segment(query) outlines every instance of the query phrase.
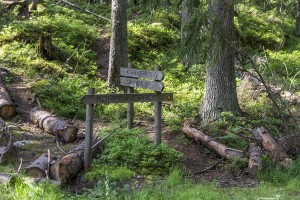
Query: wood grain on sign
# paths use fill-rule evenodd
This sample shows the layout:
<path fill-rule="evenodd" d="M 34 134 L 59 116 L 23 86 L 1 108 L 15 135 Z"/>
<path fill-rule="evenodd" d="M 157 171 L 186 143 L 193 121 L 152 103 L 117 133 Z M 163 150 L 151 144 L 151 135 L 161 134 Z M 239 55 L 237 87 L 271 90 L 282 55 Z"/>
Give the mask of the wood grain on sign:
<path fill-rule="evenodd" d="M 162 79 L 163 81 L 164 75 L 162 71 L 152 70 L 143 70 L 128 68 L 120 68 L 120 75 L 123 76 L 137 78 L 144 78 L 157 80 L 161 81 Z"/>
<path fill-rule="evenodd" d="M 137 88 L 142 88 L 151 90 L 161 92 L 164 88 L 164 87 L 163 83 L 159 82 L 154 82 L 150 81 L 142 80 L 131 78 L 121 77 L 120 80 L 121 85 L 124 86 L 132 87 Z"/>
<path fill-rule="evenodd" d="M 173 93 L 162 93 L 158 94 L 154 93 L 147 93 L 141 94 L 115 94 L 95 95 L 84 95 L 81 100 L 83 104 L 100 104 L 119 103 L 138 102 L 148 102 L 167 101 L 173 101 Z"/>

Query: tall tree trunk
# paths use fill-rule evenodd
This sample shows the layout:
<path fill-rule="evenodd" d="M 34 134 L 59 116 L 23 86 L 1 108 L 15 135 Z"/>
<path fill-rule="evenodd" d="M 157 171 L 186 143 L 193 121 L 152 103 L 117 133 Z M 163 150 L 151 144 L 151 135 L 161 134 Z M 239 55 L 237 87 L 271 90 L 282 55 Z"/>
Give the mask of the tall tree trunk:
<path fill-rule="evenodd" d="M 127 67 L 128 63 L 128 52 L 127 29 L 127 0 L 113 0 L 112 3 L 111 19 L 112 23 L 111 32 L 110 46 L 109 61 L 109 67 L 108 78 L 107 82 L 110 87 L 120 87 L 120 67 Z"/>
<path fill-rule="evenodd" d="M 206 76 L 204 96 L 200 111 L 200 115 L 203 125 L 218 118 L 223 111 L 229 111 L 235 114 L 240 114 L 241 110 L 238 103 L 236 90 L 236 86 L 234 64 L 234 51 L 233 47 L 234 37 L 234 26 L 233 22 L 234 12 L 234 5 L 233 0 L 208 0 L 208 21 L 211 32 L 211 40 L 210 51 L 208 57 L 206 72 Z"/>
<path fill-rule="evenodd" d="M 300 36 L 300 0 L 298 0 L 297 3 L 297 7 L 296 22 L 296 36 Z"/>

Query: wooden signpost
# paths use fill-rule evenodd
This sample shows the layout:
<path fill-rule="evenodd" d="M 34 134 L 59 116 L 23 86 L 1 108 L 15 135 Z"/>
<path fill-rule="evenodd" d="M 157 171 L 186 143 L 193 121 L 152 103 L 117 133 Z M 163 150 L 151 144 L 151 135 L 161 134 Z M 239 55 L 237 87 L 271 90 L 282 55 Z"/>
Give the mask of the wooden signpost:
<path fill-rule="evenodd" d="M 93 112 L 94 104 L 126 103 L 128 103 L 127 116 L 127 126 L 129 129 L 133 128 L 134 106 L 134 102 L 154 102 L 154 144 L 158 146 L 161 142 L 161 121 L 162 101 L 173 101 L 173 93 L 162 93 L 164 86 L 161 81 L 164 77 L 163 73 L 156 66 L 156 70 L 143 70 L 133 69 L 130 63 L 127 68 L 120 68 L 120 81 L 122 86 L 126 86 L 126 94 L 95 94 L 94 88 L 89 88 L 88 93 L 81 98 L 82 103 L 86 104 L 86 130 L 84 156 L 84 168 L 86 172 L 90 168 L 91 158 L 91 143 L 93 131 Z M 134 93 L 134 88 L 140 88 L 149 89 L 155 91 L 155 93 Z"/>

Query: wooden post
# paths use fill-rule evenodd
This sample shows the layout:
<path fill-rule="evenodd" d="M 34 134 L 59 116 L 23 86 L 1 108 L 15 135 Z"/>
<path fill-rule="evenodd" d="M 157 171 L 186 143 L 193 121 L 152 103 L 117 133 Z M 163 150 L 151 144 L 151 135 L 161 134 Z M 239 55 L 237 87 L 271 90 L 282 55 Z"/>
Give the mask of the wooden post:
<path fill-rule="evenodd" d="M 127 114 L 127 127 L 128 129 L 132 129 L 133 128 L 133 124 L 134 110 L 134 103 L 128 103 Z M 134 93 L 134 88 L 132 87 L 126 87 L 126 93 L 131 94 L 129 93 Z M 128 68 L 133 68 L 133 65 L 130 63 L 128 63 Z"/>
<path fill-rule="evenodd" d="M 94 111 L 94 105 L 92 104 L 87 104 L 86 107 L 86 116 L 85 133 L 85 137 L 84 156 L 84 171 L 87 172 L 90 168 L 92 153 L 92 141 L 93 129 Z M 89 88 L 87 94 L 90 95 L 94 95 L 95 93 L 95 88 Z"/>
<path fill-rule="evenodd" d="M 162 108 L 162 102 L 155 102 L 154 105 L 155 109 L 154 107 L 154 143 L 157 147 L 160 143 L 161 145 L 161 124 Z M 154 69 L 160 71 L 160 69 L 157 65 Z M 162 92 L 156 92 L 158 94 Z"/>

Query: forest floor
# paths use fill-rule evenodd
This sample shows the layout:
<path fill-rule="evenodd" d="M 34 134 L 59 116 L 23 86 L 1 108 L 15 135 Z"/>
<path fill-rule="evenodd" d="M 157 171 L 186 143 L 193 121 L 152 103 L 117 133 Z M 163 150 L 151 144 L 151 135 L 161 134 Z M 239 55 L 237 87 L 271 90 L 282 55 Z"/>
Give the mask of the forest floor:
<path fill-rule="evenodd" d="M 84 137 L 85 122 L 81 120 L 65 119 L 70 122 L 73 121 L 73 124 L 79 128 L 78 139 L 71 143 L 56 142 L 53 136 L 45 132 L 29 121 L 29 114 L 32 108 L 39 106 L 38 101 L 31 92 L 29 84 L 25 78 L 21 75 L 15 75 L 13 80 L 6 85 L 10 95 L 17 107 L 17 114 L 9 120 L 5 120 L 6 125 L 11 127 L 12 134 L 14 143 L 18 150 L 18 163 L 13 170 L 16 171 L 20 165 L 22 160 L 21 171 L 25 171 L 30 164 L 32 162 L 42 154 L 47 153 L 49 148 L 50 153 L 56 157 L 60 157 L 78 145 L 83 141 Z M 256 180 L 249 178 L 244 171 L 240 171 L 230 172 L 224 168 L 222 163 L 213 168 L 203 172 L 201 172 L 220 160 L 221 158 L 212 153 L 200 144 L 193 141 L 187 140 L 181 131 L 170 131 L 167 124 L 163 123 L 162 132 L 163 132 L 162 141 L 175 149 L 183 153 L 183 162 L 193 181 L 198 182 L 215 182 L 219 185 L 224 187 L 231 186 L 256 186 Z M 153 126 L 150 122 L 144 121 L 137 122 L 137 127 L 146 128 L 149 134 L 150 140 L 153 136 Z M 73 191 L 80 192 L 79 188 L 84 188 L 89 186 L 79 178 L 70 183 L 72 185 Z M 110 124 L 102 120 L 95 120 L 94 127 L 108 128 Z M 193 175 L 198 172 L 200 174 Z"/>

